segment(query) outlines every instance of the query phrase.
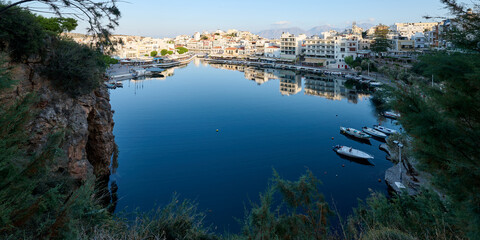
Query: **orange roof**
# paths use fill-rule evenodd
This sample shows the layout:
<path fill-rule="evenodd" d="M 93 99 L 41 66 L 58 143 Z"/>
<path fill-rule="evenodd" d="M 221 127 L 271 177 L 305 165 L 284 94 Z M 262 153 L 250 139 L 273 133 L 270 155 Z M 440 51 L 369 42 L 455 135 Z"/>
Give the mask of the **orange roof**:
<path fill-rule="evenodd" d="M 270 47 L 266 47 L 269 48 L 281 48 L 277 46 L 268 46 Z"/>
<path fill-rule="evenodd" d="M 220 46 L 216 46 L 212 48 L 218 48 L 216 49 L 221 48 L 223 47 Z"/>
<path fill-rule="evenodd" d="M 231 48 L 226 48 L 226 50 L 237 50 L 237 48 L 233 47 L 229 47 Z"/>

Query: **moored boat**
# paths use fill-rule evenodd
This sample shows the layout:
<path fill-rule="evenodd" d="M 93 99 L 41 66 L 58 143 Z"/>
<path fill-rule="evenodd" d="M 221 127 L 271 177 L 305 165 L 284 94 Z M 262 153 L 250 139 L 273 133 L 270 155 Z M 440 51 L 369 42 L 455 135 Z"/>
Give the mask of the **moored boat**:
<path fill-rule="evenodd" d="M 392 134 L 397 133 L 397 131 L 392 129 L 388 128 L 378 125 L 374 125 L 374 129 L 381 132 L 386 134 L 388 135 Z"/>
<path fill-rule="evenodd" d="M 371 136 L 365 133 L 355 129 L 351 128 L 340 127 L 340 131 L 345 134 L 361 139 L 366 140 L 368 140 Z"/>
<path fill-rule="evenodd" d="M 387 111 L 383 113 L 384 116 L 389 118 L 396 119 L 400 117 L 401 115 L 398 113 L 390 111 Z"/>
<path fill-rule="evenodd" d="M 336 153 L 347 157 L 362 159 L 372 159 L 375 158 L 371 155 L 362 151 L 355 149 L 354 149 L 351 147 L 336 145 L 333 149 Z"/>
<path fill-rule="evenodd" d="M 374 136 L 380 138 L 385 138 L 388 136 L 384 133 L 379 131 L 372 128 L 367 127 L 363 127 L 362 130 L 364 132 L 372 136 Z"/>

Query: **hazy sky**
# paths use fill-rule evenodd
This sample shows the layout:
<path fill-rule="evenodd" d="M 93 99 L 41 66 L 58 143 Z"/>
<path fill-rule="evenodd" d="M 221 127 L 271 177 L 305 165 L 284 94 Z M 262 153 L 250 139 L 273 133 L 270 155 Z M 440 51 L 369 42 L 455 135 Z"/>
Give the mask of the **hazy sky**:
<path fill-rule="evenodd" d="M 381 23 L 389 25 L 398 22 L 408 22 L 427 21 L 421 17 L 428 15 L 446 16 L 446 12 L 439 0 L 344 0 L 340 1 L 324 0 L 243 0 L 239 1 L 203 0 L 171 0 L 167 1 L 151 0 L 128 0 L 118 4 L 122 14 L 120 24 L 115 33 L 120 34 L 137 35 L 157 37 L 171 37 L 182 34 L 192 35 L 195 31 L 223 29 L 224 30 L 231 28 L 256 32 L 267 29 L 283 27 L 299 27 L 307 30 L 318 25 L 332 25 L 336 27 L 343 27 L 349 25 L 354 21 L 358 23 Z M 81 32 L 85 27 L 81 25 L 76 32 Z"/>

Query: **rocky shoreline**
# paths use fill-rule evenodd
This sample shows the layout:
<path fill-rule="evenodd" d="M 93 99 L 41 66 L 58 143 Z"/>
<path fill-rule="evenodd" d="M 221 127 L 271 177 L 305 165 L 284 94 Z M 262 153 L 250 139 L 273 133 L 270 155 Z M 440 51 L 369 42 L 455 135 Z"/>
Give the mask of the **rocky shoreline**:
<path fill-rule="evenodd" d="M 38 103 L 33 110 L 37 113 L 27 129 L 31 134 L 27 151 L 33 154 L 43 147 L 52 133 L 59 131 L 64 131 L 65 135 L 64 141 L 61 145 L 65 157 L 58 158 L 52 173 L 65 174 L 80 182 L 90 179 L 99 179 L 110 175 L 110 166 L 115 147 L 113 131 L 114 123 L 108 90 L 103 85 L 90 93 L 73 98 L 69 95 L 54 88 L 49 80 L 41 77 L 35 64 L 16 64 L 11 66 L 10 73 L 13 79 L 17 81 L 13 89 L 0 94 L 0 104 L 10 104 L 33 92 L 38 98 Z"/>

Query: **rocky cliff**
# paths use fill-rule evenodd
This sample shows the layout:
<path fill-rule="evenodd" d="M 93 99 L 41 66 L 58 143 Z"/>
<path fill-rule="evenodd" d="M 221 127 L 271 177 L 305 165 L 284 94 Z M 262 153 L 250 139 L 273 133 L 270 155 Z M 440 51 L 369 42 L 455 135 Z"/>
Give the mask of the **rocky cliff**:
<path fill-rule="evenodd" d="M 61 146 L 66 156 L 61 158 L 56 164 L 52 172 L 67 173 L 76 180 L 86 180 L 94 177 L 101 178 L 108 177 L 110 173 L 110 166 L 113 153 L 115 149 L 113 130 L 114 125 L 108 90 L 103 86 L 89 94 L 78 96 L 74 98 L 55 89 L 49 80 L 41 77 L 35 69 L 35 65 L 18 64 L 12 66 L 11 74 L 14 79 L 18 81 L 14 88 L 0 96 L 0 103 L 10 103 L 34 91 L 40 100 L 34 110 L 39 112 L 29 125 L 28 131 L 32 133 L 28 150 L 34 152 L 44 146 L 47 141 L 49 134 L 61 130 L 65 131 L 65 139 Z"/>

